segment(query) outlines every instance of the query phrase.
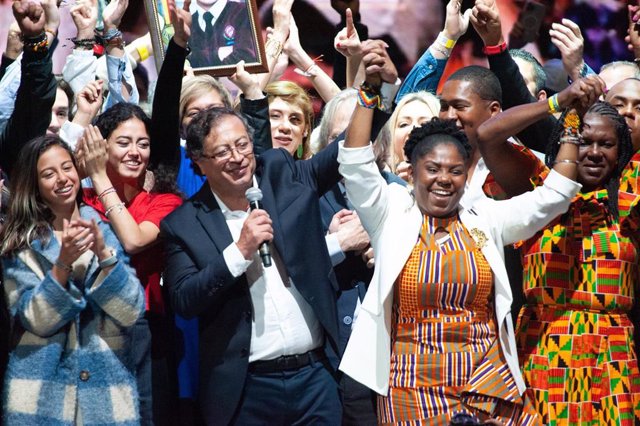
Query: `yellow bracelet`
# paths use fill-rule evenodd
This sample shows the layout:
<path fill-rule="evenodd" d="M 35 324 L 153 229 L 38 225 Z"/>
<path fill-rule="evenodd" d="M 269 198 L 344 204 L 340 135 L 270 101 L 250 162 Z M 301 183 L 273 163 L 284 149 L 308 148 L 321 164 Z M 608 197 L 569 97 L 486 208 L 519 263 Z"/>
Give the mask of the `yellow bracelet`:
<path fill-rule="evenodd" d="M 137 51 L 140 57 L 140 62 L 144 61 L 145 60 L 150 57 L 150 53 L 146 46 L 145 45 L 141 45 L 136 47 L 136 51 Z"/>
<path fill-rule="evenodd" d="M 559 105 L 557 99 L 557 95 L 552 96 L 548 98 L 549 114 L 553 114 L 557 113 L 559 109 Z"/>

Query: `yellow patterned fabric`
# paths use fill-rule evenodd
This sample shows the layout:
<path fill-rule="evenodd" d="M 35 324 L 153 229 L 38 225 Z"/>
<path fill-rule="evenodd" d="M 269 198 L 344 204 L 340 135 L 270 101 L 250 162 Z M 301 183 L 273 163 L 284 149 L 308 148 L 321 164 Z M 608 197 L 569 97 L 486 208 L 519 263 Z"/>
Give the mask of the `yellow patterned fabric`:
<path fill-rule="evenodd" d="M 492 295 L 493 275 L 488 263 L 458 218 L 436 219 L 425 216 L 418 241 L 395 285 L 392 331 L 392 349 L 388 396 L 378 398 L 379 422 L 383 424 L 448 424 L 454 411 L 467 411 L 482 420 L 497 418 L 506 425 L 536 424 L 533 406 L 528 404 L 528 410 L 523 410 L 524 402 L 519 393 L 499 347 Z M 445 231 L 440 239 L 436 239 L 437 230 Z"/>
<path fill-rule="evenodd" d="M 520 313 L 516 335 L 521 363 L 525 380 L 533 393 L 537 410 L 546 425 L 634 425 L 640 423 L 640 378 L 633 339 L 634 327 L 628 316 L 635 299 L 634 285 L 638 282 L 638 252 L 629 232 L 622 230 L 618 221 L 608 213 L 606 189 L 577 195 L 567 213 L 558 218 L 522 246 L 524 273 L 523 283 L 526 302 Z"/>

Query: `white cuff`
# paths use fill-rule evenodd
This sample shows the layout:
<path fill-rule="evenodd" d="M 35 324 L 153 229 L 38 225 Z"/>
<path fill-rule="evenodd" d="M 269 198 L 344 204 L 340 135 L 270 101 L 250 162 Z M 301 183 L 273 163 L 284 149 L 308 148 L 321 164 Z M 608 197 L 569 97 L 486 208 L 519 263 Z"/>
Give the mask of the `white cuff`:
<path fill-rule="evenodd" d="M 334 233 L 332 234 L 327 234 L 325 237 L 327 248 L 331 258 L 332 266 L 336 266 L 346 259 L 346 257 L 341 248 L 336 234 Z"/>
<path fill-rule="evenodd" d="M 223 254 L 224 259 L 227 266 L 230 272 L 234 278 L 237 278 L 244 274 L 253 260 L 246 260 L 238 248 L 235 242 L 232 242 L 228 247 L 224 249 Z"/>

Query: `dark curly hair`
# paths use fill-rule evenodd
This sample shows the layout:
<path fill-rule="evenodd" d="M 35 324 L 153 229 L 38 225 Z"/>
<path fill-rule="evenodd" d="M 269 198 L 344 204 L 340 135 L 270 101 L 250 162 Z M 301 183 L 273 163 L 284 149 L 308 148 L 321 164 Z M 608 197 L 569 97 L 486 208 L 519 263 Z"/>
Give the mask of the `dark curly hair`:
<path fill-rule="evenodd" d="M 143 110 L 137 105 L 123 102 L 114 105 L 105 111 L 96 118 L 95 123 L 104 138 L 108 139 L 115 129 L 122 123 L 131 119 L 136 118 L 143 122 L 147 134 L 150 135 L 151 120 Z M 158 165 L 152 169 L 154 177 L 154 185 L 150 192 L 155 193 L 172 193 L 180 196 L 184 196 L 177 185 L 177 172 L 169 166 Z M 159 140 L 155 143 L 161 143 Z M 153 150 L 153 142 L 151 146 Z"/>
<path fill-rule="evenodd" d="M 618 163 L 616 168 L 603 187 L 607 190 L 608 198 L 608 207 L 609 211 L 616 219 L 619 217 L 618 202 L 618 193 L 621 174 L 633 154 L 633 148 L 630 133 L 625 120 L 612 105 L 607 102 L 598 101 L 588 109 L 585 115 L 590 114 L 596 114 L 609 119 L 615 129 L 618 145 Z M 548 167 L 552 167 L 554 163 L 558 153 L 560 145 L 558 143 L 564 131 L 564 119 L 568 111 L 564 111 L 559 119 L 550 136 L 546 151 L 545 162 Z"/>
<path fill-rule="evenodd" d="M 441 144 L 453 144 L 467 163 L 471 159 L 472 148 L 464 132 L 459 129 L 454 120 L 443 120 L 436 117 L 419 127 L 415 127 L 411 132 L 407 141 L 404 146 L 405 157 L 409 159 L 411 164 L 415 165 L 419 159 L 430 152 L 437 146 Z"/>

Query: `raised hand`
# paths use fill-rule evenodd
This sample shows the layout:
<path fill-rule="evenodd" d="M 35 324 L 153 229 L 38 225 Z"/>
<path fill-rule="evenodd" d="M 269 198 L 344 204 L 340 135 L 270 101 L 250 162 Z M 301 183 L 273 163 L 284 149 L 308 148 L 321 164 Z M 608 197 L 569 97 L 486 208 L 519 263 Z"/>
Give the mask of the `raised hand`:
<path fill-rule="evenodd" d="M 248 73 L 244 68 L 245 62 L 242 60 L 236 64 L 236 72 L 228 78 L 229 80 L 237 86 L 244 95 L 246 99 L 262 99 L 264 96 L 260 87 L 259 78 L 257 75 Z"/>
<path fill-rule="evenodd" d="M 258 250 L 260 245 L 265 241 L 270 242 L 273 238 L 273 233 L 272 222 L 267 212 L 257 208 L 250 213 L 243 225 L 239 239 L 236 245 L 246 260 L 252 260 L 254 255 Z"/>
<path fill-rule="evenodd" d="M 575 80 L 569 87 L 558 93 L 557 97 L 558 103 L 561 108 L 575 108 L 581 117 L 587 109 L 597 101 L 604 92 L 605 88 L 605 83 L 598 75 L 591 75 L 586 77 Z"/>
<path fill-rule="evenodd" d="M 88 126 L 91 122 L 98 114 L 102 105 L 103 99 L 103 84 L 102 80 L 91 81 L 77 93 L 76 100 L 77 111 L 74 117 L 73 122 L 84 127 Z"/>
<path fill-rule="evenodd" d="M 627 34 L 625 38 L 625 43 L 626 41 L 629 50 L 633 52 L 636 59 L 640 58 L 640 5 L 628 5 L 628 14 L 629 20 Z"/>
<path fill-rule="evenodd" d="M 96 126 L 90 125 L 89 124 L 80 140 L 80 149 L 82 152 L 82 164 L 86 175 L 92 178 L 100 176 L 106 176 L 106 167 L 108 158 L 107 147 L 108 145 L 106 140 L 102 136 L 99 130 Z"/>
<path fill-rule="evenodd" d="M 103 12 L 103 16 L 104 28 L 105 30 L 118 28 L 122 18 L 129 4 L 129 0 L 112 0 L 105 8 Z"/>
<path fill-rule="evenodd" d="M 298 28 L 295 22 L 293 15 L 291 13 L 290 18 L 289 30 L 289 35 L 285 43 L 284 42 L 283 52 L 290 57 L 297 55 L 304 51 L 301 45 L 300 41 Z"/>
<path fill-rule="evenodd" d="M 191 0 L 185 0 L 184 4 L 182 9 L 176 7 L 175 0 L 168 0 L 169 15 L 174 27 L 174 34 L 173 38 L 175 43 L 184 48 L 186 48 L 191 33 L 192 17 L 190 9 Z"/>
<path fill-rule="evenodd" d="M 44 32 L 46 19 L 43 8 L 39 3 L 36 3 L 29 0 L 14 0 L 12 7 L 14 16 L 17 23 L 23 36 L 29 38 L 33 38 L 40 35 Z"/>
<path fill-rule="evenodd" d="M 360 0 L 331 0 L 331 5 L 334 10 L 339 13 L 341 17 L 345 16 L 348 9 L 355 14 L 359 14 L 359 10 Z"/>
<path fill-rule="evenodd" d="M 346 9 L 346 26 L 338 32 L 334 39 L 334 48 L 345 57 L 360 56 L 362 55 L 362 48 L 360 39 L 354 24 L 353 15 L 352 11 L 350 9 Z"/>
<path fill-rule="evenodd" d="M 461 0 L 450 0 L 446 7 L 446 13 L 445 24 L 443 32 L 446 37 L 452 40 L 458 40 L 461 36 L 465 34 L 469 26 L 470 18 L 473 9 L 467 9 L 463 14 L 461 8 Z"/>
<path fill-rule="evenodd" d="M 94 37 L 94 31 L 96 26 L 98 15 L 97 0 L 85 0 L 83 1 L 77 1 L 75 5 L 70 8 L 70 14 L 77 29 L 77 39 L 83 40 L 84 39 L 90 39 Z"/>
<path fill-rule="evenodd" d="M 53 32 L 57 35 L 57 33 L 60 23 L 60 16 L 57 4 L 57 0 L 40 0 L 45 16 L 45 30 Z M 53 37 L 53 33 L 51 36 Z"/>
<path fill-rule="evenodd" d="M 23 43 L 21 39 L 21 34 L 20 29 L 17 22 L 13 22 L 9 27 L 9 31 L 8 31 L 6 48 L 4 54 L 6 56 L 11 59 L 16 59 L 23 50 Z"/>
<path fill-rule="evenodd" d="M 291 9 L 294 0 L 274 0 L 272 11 L 274 24 L 273 29 L 273 35 L 278 40 L 284 43 L 289 36 Z"/>
<path fill-rule="evenodd" d="M 387 52 L 388 45 L 383 40 L 367 40 L 362 43 L 363 53 L 363 61 L 368 82 L 377 85 L 381 84 L 382 81 L 393 84 L 395 83 L 398 77 L 397 69 L 391 60 Z"/>
<path fill-rule="evenodd" d="M 473 26 L 484 42 L 485 46 L 494 46 L 502 44 L 504 40 L 502 33 L 501 23 L 498 8 L 495 0 L 477 0 L 470 16 L 470 21 Z"/>
<path fill-rule="evenodd" d="M 568 19 L 562 19 L 562 23 L 553 23 L 549 33 L 553 44 L 557 47 L 561 54 L 563 65 L 565 70 L 572 80 L 581 78 L 581 72 L 585 64 L 583 58 L 584 40 L 578 25 Z"/>

